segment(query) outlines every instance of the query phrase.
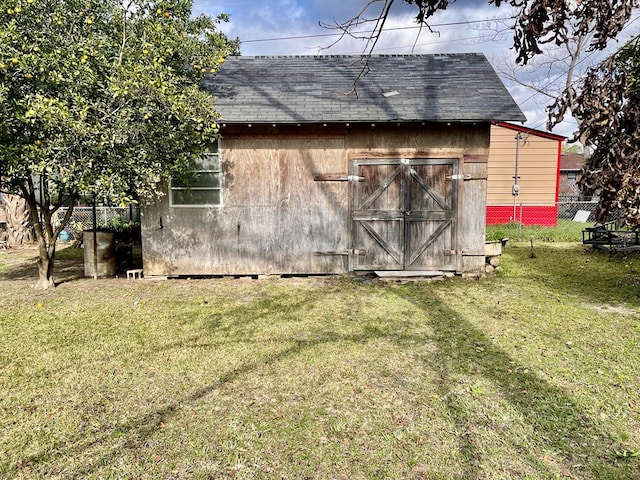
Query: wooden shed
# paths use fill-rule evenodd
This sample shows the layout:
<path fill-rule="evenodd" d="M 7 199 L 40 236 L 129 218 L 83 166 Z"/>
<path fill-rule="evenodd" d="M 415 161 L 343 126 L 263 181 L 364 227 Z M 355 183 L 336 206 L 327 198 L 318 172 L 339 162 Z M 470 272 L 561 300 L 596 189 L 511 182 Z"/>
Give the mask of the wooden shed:
<path fill-rule="evenodd" d="M 143 260 L 145 276 L 305 274 L 324 274 L 377 271 L 432 272 L 468 272 L 482 269 L 484 261 L 487 168 L 491 121 L 524 121 L 524 116 L 482 54 L 449 54 L 445 55 L 373 56 L 368 61 L 369 72 L 352 88 L 362 69 L 360 56 L 230 57 L 217 75 L 207 77 L 202 86 L 215 97 L 220 114 L 222 138 L 199 163 L 191 185 L 176 183 L 164 186 L 166 194 L 160 201 L 142 207 Z"/>
<path fill-rule="evenodd" d="M 558 217 L 559 179 L 561 148 L 565 137 L 539 130 L 503 122 L 498 122 L 491 126 L 491 144 L 488 167 L 487 204 L 487 224 L 492 225 L 513 222 L 520 222 L 525 225 L 556 226 Z M 516 171 L 519 178 L 515 181 Z M 516 184 L 517 192 L 513 192 Z"/>

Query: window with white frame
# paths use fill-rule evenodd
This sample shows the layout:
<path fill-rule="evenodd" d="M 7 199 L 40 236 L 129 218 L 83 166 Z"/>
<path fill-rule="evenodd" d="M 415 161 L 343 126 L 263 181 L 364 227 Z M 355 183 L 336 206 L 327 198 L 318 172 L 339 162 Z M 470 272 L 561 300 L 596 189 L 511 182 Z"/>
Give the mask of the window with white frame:
<path fill-rule="evenodd" d="M 171 205 L 175 207 L 199 207 L 222 206 L 222 178 L 221 163 L 217 140 L 200 158 L 195 161 L 195 169 L 188 175 L 181 179 L 172 179 L 170 189 L 170 197 Z"/>

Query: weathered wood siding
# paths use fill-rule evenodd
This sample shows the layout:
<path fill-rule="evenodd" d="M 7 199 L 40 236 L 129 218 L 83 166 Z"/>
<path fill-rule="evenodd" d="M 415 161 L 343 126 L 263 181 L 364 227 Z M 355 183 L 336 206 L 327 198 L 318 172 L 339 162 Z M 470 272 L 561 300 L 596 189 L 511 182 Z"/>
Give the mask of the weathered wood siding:
<path fill-rule="evenodd" d="M 486 191 L 486 169 L 489 147 L 489 124 L 417 125 L 378 124 L 372 125 L 286 126 L 227 126 L 223 131 L 221 150 L 223 174 L 223 206 L 219 208 L 171 208 L 167 194 L 159 202 L 141 207 L 144 273 L 151 276 L 205 275 L 307 274 L 340 273 L 349 271 L 349 257 L 347 253 L 351 247 L 349 184 L 346 180 L 351 160 L 358 158 L 460 158 L 460 172 L 478 179 L 468 181 L 456 180 L 460 201 L 457 242 L 458 270 L 476 270 L 484 264 L 484 258 L 462 259 L 462 251 L 482 250 L 485 233 L 484 222 Z"/>
<path fill-rule="evenodd" d="M 464 272 L 471 272 L 483 268 L 485 264 L 485 258 L 484 253 L 485 249 L 486 227 L 487 163 L 480 161 L 466 161 L 464 167 L 464 175 L 468 177 L 460 187 L 464 191 L 460 192 L 461 227 L 458 233 L 460 244 L 461 261 L 459 271 Z"/>

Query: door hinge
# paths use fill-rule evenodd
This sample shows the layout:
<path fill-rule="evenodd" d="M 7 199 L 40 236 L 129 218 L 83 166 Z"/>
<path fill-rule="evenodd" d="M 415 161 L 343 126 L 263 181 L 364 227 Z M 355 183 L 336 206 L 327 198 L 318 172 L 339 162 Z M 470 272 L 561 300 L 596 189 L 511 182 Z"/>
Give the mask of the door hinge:
<path fill-rule="evenodd" d="M 452 255 L 473 256 L 484 256 L 485 254 L 481 252 L 473 252 L 465 250 L 459 250 L 461 251 L 455 250 L 445 250 L 444 253 L 446 255 Z"/>
<path fill-rule="evenodd" d="M 332 174 L 315 174 L 313 177 L 314 181 L 319 182 L 337 182 L 358 181 L 362 181 L 366 178 L 364 176 L 354 175 Z"/>
<path fill-rule="evenodd" d="M 344 250 L 322 251 L 316 251 L 315 254 L 317 256 L 325 256 L 336 255 L 340 256 L 355 255 L 361 255 L 366 254 L 366 250 L 352 249 L 346 249 Z"/>
<path fill-rule="evenodd" d="M 448 180 L 461 180 L 465 181 L 478 180 L 487 180 L 487 177 L 473 177 L 469 175 L 461 174 L 453 174 L 455 175 L 451 175 L 444 177 Z"/>

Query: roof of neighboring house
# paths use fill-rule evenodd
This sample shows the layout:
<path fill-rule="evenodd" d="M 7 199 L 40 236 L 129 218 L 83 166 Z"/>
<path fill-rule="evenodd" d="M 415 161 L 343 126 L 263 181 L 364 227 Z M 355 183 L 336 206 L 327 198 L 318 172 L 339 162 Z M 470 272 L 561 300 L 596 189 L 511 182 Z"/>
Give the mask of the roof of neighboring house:
<path fill-rule="evenodd" d="M 216 75 L 207 75 L 203 81 L 203 88 L 217 97 L 216 108 L 222 115 L 222 123 L 305 123 L 328 122 L 409 122 L 421 121 L 450 122 L 499 121 L 503 120 L 522 121 L 527 120 L 483 54 L 401 55 L 373 55 L 368 60 L 369 72 L 357 81 L 356 93 L 350 92 L 363 67 L 362 56 L 293 56 L 271 57 L 229 57 Z"/>
<path fill-rule="evenodd" d="M 551 132 L 536 129 L 524 126 L 516 125 L 504 122 L 493 122 L 498 126 L 521 132 L 526 134 L 530 134 L 549 139 L 557 141 L 564 141 L 567 137 L 551 133 Z"/>
<path fill-rule="evenodd" d="M 561 160 L 560 171 L 580 171 L 584 163 L 584 154 L 561 154 Z"/>

